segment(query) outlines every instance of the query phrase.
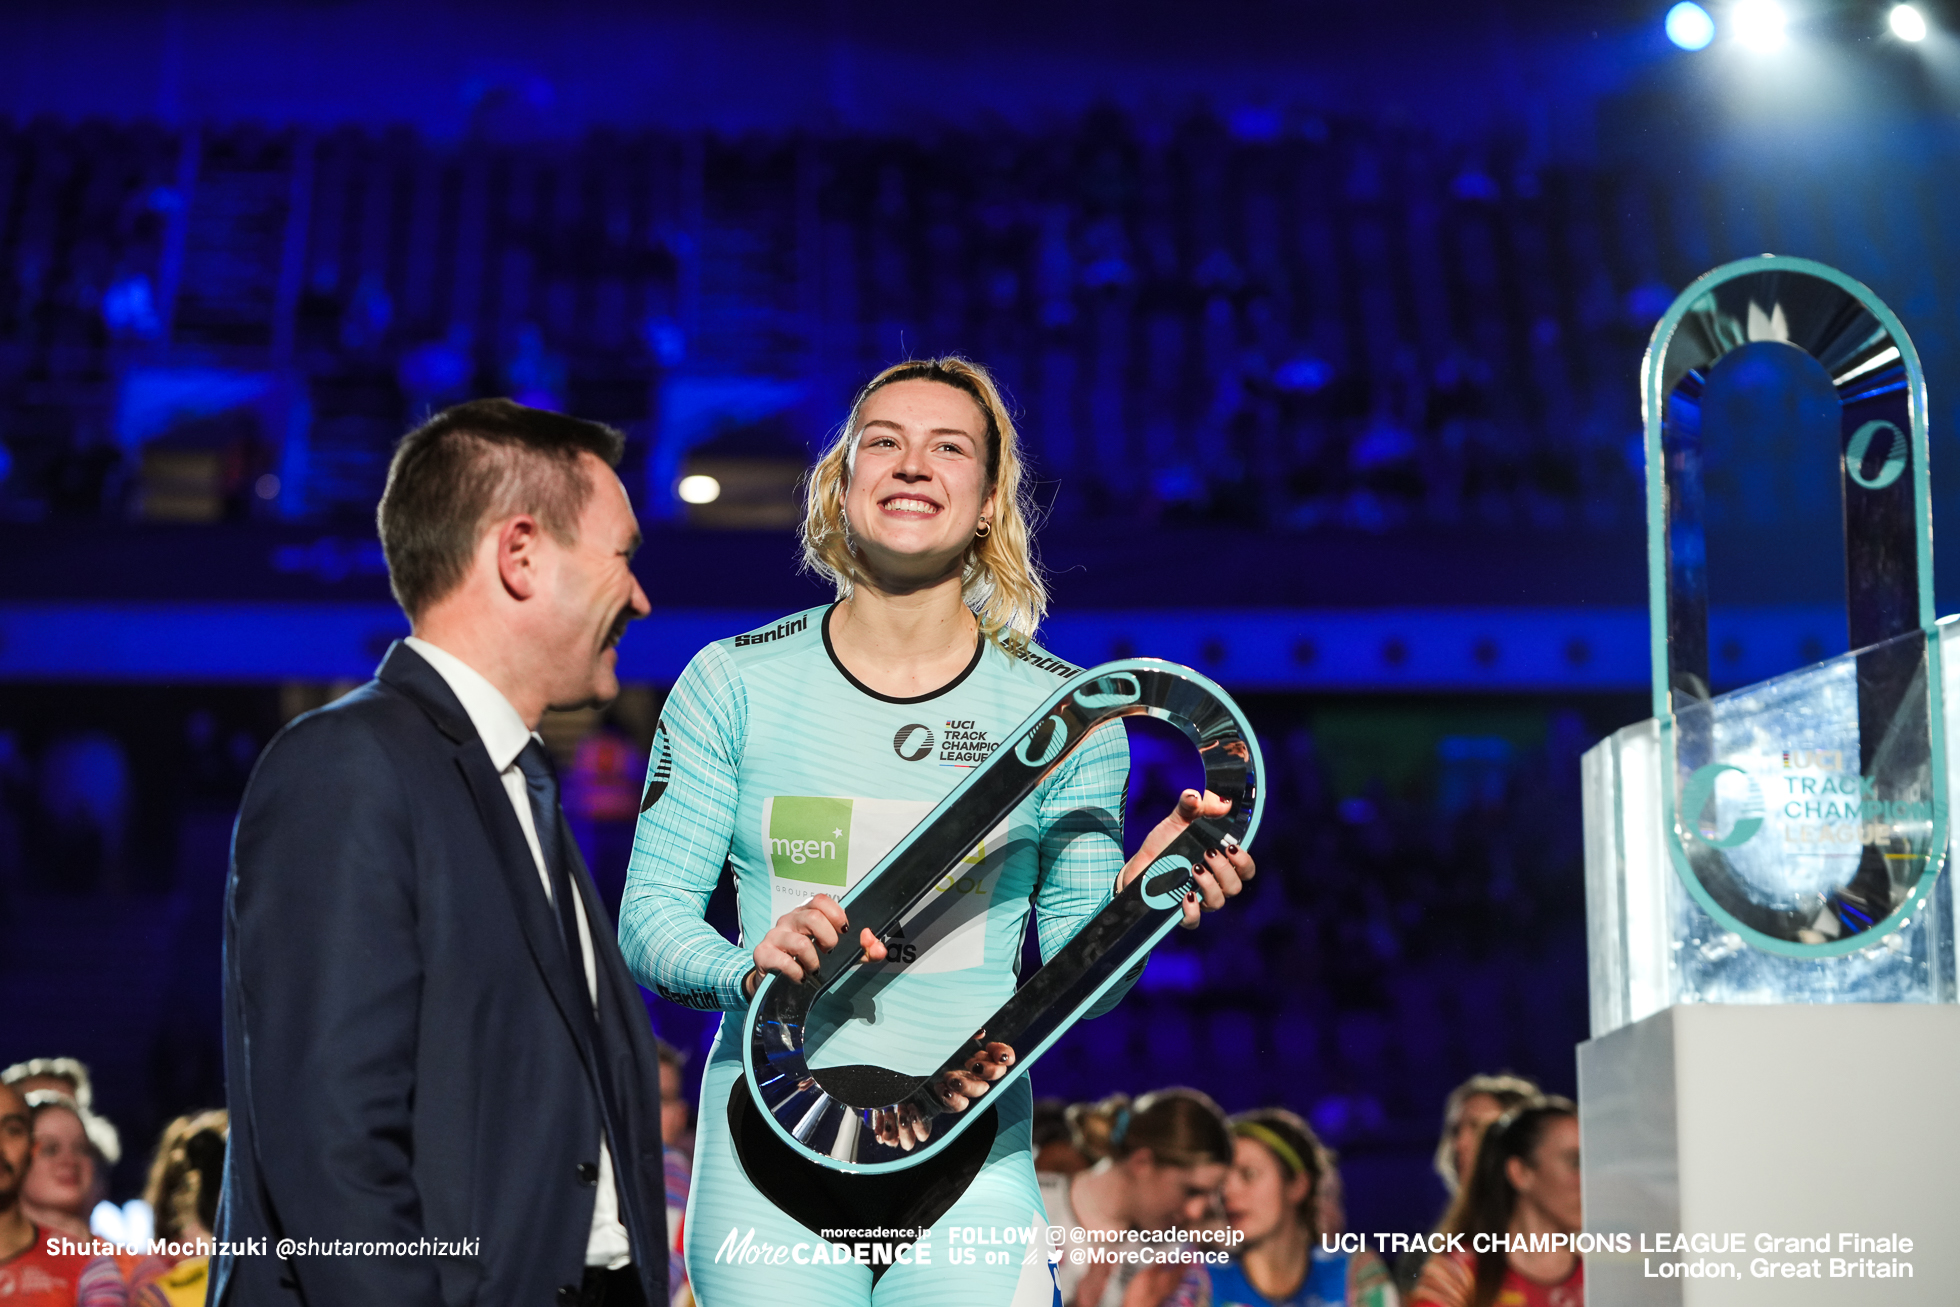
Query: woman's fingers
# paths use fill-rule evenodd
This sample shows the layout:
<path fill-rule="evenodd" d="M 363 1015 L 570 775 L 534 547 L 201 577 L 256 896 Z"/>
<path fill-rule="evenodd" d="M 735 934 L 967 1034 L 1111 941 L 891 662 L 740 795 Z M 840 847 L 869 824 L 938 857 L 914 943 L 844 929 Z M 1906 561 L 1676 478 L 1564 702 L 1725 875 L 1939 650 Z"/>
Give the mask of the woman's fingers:
<path fill-rule="evenodd" d="M 1215 817 L 1224 815 L 1231 810 L 1231 802 L 1207 790 L 1200 796 L 1196 790 L 1187 790 L 1180 795 L 1179 812 L 1187 826 L 1196 816 Z M 1184 817 L 1187 801 L 1196 810 Z"/>
<path fill-rule="evenodd" d="M 756 965 L 766 972 L 778 974 L 793 983 L 798 983 L 820 966 L 816 948 L 807 936 L 786 931 L 772 930 L 755 951 Z"/>
<path fill-rule="evenodd" d="M 894 1109 L 883 1109 L 874 1114 L 874 1134 L 881 1144 L 907 1151 L 925 1142 L 930 1133 L 929 1125 L 921 1118 L 916 1107 L 904 1105 Z"/>
<path fill-rule="evenodd" d="M 848 927 L 848 915 L 829 895 L 818 894 L 802 906 L 781 917 L 760 942 L 754 953 L 756 966 L 766 972 L 778 974 L 795 984 L 820 969 L 822 953 L 831 952 L 841 940 L 841 931 Z M 868 927 L 860 932 L 859 942 L 868 961 L 883 961 L 887 956 L 886 947 Z"/>
<path fill-rule="evenodd" d="M 908 1106 L 902 1106 L 887 1111 L 882 1115 L 885 1123 L 884 1140 L 889 1146 L 895 1146 L 906 1152 L 924 1139 L 918 1129 L 917 1110 Z"/>
<path fill-rule="evenodd" d="M 848 918 L 841 906 L 829 895 L 820 893 L 814 896 L 798 911 L 807 910 L 814 912 L 825 919 L 833 927 L 833 934 L 847 925 Z"/>
<path fill-rule="evenodd" d="M 833 922 L 829 915 L 811 906 L 807 905 L 788 914 L 785 920 L 792 923 L 791 929 L 798 931 L 815 941 L 818 947 L 827 952 L 834 948 L 840 937 L 839 931 L 847 923 L 843 921 Z"/>
<path fill-rule="evenodd" d="M 953 1112 L 965 1111 L 971 1100 L 985 1093 L 988 1086 L 985 1081 L 964 1071 L 953 1070 L 942 1073 L 936 1086 L 939 1099 Z"/>
<path fill-rule="evenodd" d="M 1016 1059 L 1011 1046 L 995 1040 L 987 1044 L 965 1063 L 968 1072 L 989 1082 L 997 1081 L 1003 1078 Z"/>
<path fill-rule="evenodd" d="M 779 976 L 792 983 L 798 983 L 802 979 L 801 970 L 793 960 L 765 943 L 758 946 L 753 955 L 756 968 L 765 974 Z"/>
<path fill-rule="evenodd" d="M 1204 865 L 1214 883 L 1225 897 L 1235 896 L 1244 889 L 1243 869 L 1223 850 L 1206 854 Z"/>
<path fill-rule="evenodd" d="M 1199 817 L 1218 817 L 1230 812 L 1232 804 L 1211 792 L 1188 789 L 1181 793 L 1174 811 L 1160 821 L 1145 839 L 1136 854 L 1125 865 L 1118 887 L 1126 886 Z"/>
<path fill-rule="evenodd" d="M 1192 887 L 1183 902 L 1181 926 L 1186 929 L 1197 928 L 1202 911 L 1214 911 L 1222 907 L 1227 899 L 1243 892 L 1245 885 L 1256 872 L 1256 866 L 1250 855 L 1234 841 L 1229 841 L 1226 847 L 1208 853 L 1194 870 Z M 1208 793 L 1207 800 L 1224 803 Z M 1187 797 L 1195 792 L 1186 791 Z"/>
<path fill-rule="evenodd" d="M 887 947 L 867 926 L 861 930 L 859 942 L 864 951 L 864 957 L 870 961 L 883 961 L 887 956 Z"/>

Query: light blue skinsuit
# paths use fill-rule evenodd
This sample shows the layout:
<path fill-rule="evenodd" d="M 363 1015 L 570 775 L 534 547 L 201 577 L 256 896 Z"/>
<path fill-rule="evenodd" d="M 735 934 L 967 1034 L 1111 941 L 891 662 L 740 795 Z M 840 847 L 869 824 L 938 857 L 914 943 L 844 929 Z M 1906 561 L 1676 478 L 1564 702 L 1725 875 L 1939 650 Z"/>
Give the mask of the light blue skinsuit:
<path fill-rule="evenodd" d="M 682 674 L 664 705 L 620 917 L 621 949 L 639 980 L 678 1003 L 742 1014 L 753 945 L 781 916 L 819 892 L 839 897 L 1077 669 L 1031 644 L 1017 651 L 982 638 L 966 671 L 938 692 L 906 700 L 879 695 L 850 678 L 828 648 L 826 607 L 702 649 Z M 921 1075 L 936 1069 L 951 1047 L 947 1031 L 974 1031 L 1014 990 L 1028 914 L 1034 910 L 1044 960 L 1110 899 L 1122 864 L 1121 821 L 1129 755 L 1120 723 L 1095 732 L 967 857 L 971 873 L 941 887 L 957 903 L 935 916 L 936 895 L 919 908 L 931 925 L 886 939 L 892 954 L 856 992 L 850 1018 L 809 1036 L 813 1066 L 872 1062 Z M 1032 1165 L 1030 1084 L 1025 1076 L 991 1102 L 999 1125 L 985 1164 L 932 1231 L 928 1264 L 894 1265 L 875 1283 L 865 1265 L 731 1265 L 714 1259 L 730 1232 L 776 1246 L 815 1242 L 816 1235 L 761 1194 L 744 1173 L 729 1132 L 728 1103 L 742 1076 L 739 1018 L 724 1022 L 705 1067 L 685 1242 L 693 1288 L 703 1307 L 764 1303 L 1049 1305 L 1055 1294 L 1046 1256 L 1015 1249 L 1004 1264 L 954 1264 L 949 1227 L 1027 1228 L 1046 1223 Z M 725 861 L 735 869 L 744 946 L 731 945 L 703 920 Z M 1112 1008 L 1129 985 L 1120 982 L 1091 1014 Z M 852 1211 L 837 1211 L 834 1226 L 862 1226 Z"/>

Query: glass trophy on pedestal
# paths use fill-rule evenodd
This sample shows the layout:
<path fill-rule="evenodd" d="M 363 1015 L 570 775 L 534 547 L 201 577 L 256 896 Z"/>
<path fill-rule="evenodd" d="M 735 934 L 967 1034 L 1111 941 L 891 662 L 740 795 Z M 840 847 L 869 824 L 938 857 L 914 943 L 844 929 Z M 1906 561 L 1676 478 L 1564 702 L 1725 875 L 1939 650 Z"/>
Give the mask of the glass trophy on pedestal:
<path fill-rule="evenodd" d="M 1605 739 L 1584 757 L 1589 966 L 1594 1038 L 1677 1004 L 1951 1003 L 1956 1000 L 1951 892 L 1940 872 L 1948 852 L 1947 703 L 1960 703 L 1960 681 L 1946 685 L 1942 668 L 1960 668 L 1959 628 L 1934 621 L 1925 382 L 1915 350 L 1896 317 L 1864 285 L 1811 260 L 1765 256 L 1724 265 L 1695 281 L 1659 322 L 1643 364 L 1654 717 Z M 1705 469 L 1726 464 L 1730 481 L 1773 495 L 1779 470 L 1721 448 L 1704 401 L 1751 366 L 1756 402 L 1788 416 L 1806 404 L 1837 428 L 1848 653 L 1719 695 L 1711 690 Z M 1761 378 L 1795 378 L 1781 394 Z M 1779 548 L 1769 532 L 1750 547 Z"/>

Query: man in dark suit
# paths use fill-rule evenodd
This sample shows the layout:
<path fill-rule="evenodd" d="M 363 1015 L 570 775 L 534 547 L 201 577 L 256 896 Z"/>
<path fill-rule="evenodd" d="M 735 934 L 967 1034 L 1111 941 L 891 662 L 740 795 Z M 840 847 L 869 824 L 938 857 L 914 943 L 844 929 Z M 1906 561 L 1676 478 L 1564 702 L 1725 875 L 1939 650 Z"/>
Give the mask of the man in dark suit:
<path fill-rule="evenodd" d="M 450 1303 L 659 1307 L 667 1300 L 658 1055 L 643 1005 L 561 813 L 551 764 L 534 732 L 546 708 L 604 704 L 617 694 L 614 644 L 649 605 L 628 564 L 640 535 L 615 467 L 623 441 L 611 428 L 491 399 L 452 407 L 402 439 L 378 513 L 393 589 L 415 633 L 389 650 L 374 682 L 285 728 L 260 760 L 244 798 L 234 843 L 226 922 L 226 1049 L 231 1129 L 218 1238 L 267 1240 L 266 1254 L 214 1258 L 211 1303 L 371 1307 Z"/>

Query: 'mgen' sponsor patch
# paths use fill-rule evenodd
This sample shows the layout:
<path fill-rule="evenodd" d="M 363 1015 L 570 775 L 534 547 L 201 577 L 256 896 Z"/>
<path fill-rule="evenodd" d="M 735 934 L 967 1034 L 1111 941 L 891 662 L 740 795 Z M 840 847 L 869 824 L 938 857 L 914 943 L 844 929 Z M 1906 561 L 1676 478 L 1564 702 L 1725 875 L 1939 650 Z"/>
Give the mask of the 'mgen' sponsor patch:
<path fill-rule="evenodd" d="M 770 865 L 775 877 L 842 889 L 846 886 L 853 803 L 849 798 L 778 796 L 771 801 L 766 826 Z"/>

